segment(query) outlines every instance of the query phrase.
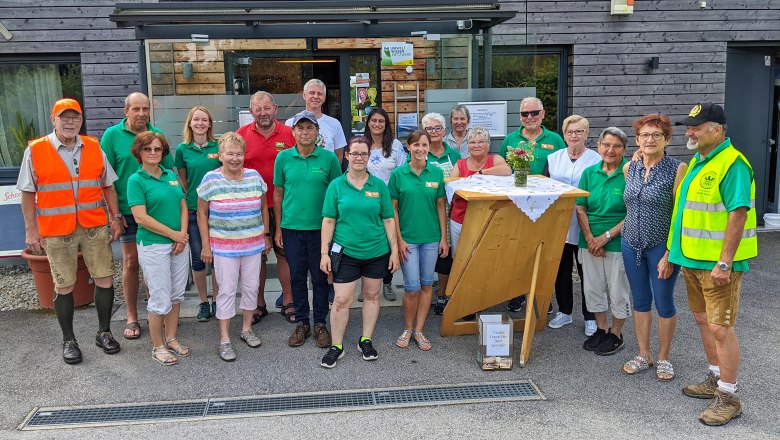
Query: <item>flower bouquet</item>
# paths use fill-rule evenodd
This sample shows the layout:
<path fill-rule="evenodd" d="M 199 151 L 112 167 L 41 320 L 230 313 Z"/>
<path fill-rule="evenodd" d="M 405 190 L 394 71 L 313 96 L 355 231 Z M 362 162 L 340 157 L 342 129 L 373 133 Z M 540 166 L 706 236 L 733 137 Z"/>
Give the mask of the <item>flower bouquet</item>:
<path fill-rule="evenodd" d="M 520 187 L 525 187 L 527 184 L 527 177 L 530 172 L 530 165 L 534 160 L 533 152 L 535 145 L 534 143 L 529 144 L 524 141 L 519 144 L 517 148 L 508 148 L 506 161 L 514 171 L 515 182 L 515 186 Z M 527 145 L 530 148 L 526 149 L 522 147 Z"/>

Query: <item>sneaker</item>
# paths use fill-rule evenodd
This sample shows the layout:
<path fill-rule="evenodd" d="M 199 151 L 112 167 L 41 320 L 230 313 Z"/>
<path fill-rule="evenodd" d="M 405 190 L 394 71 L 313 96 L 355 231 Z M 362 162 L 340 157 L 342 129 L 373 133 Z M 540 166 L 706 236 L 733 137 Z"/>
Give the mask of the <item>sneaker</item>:
<path fill-rule="evenodd" d="M 317 347 L 321 348 L 325 348 L 330 347 L 332 343 L 331 336 L 325 324 L 323 323 L 315 323 L 313 330 L 313 334 L 316 341 Z"/>
<path fill-rule="evenodd" d="M 208 301 L 199 304 L 199 311 L 197 315 L 197 320 L 200 322 L 205 322 L 209 321 L 211 315 L 210 314 L 210 309 Z"/>
<path fill-rule="evenodd" d="M 211 304 L 210 317 L 215 318 L 216 318 L 216 313 L 217 305 L 215 300 L 211 302 Z"/>
<path fill-rule="evenodd" d="M 554 317 L 548 324 L 549 328 L 557 329 L 569 324 L 573 322 L 571 315 L 565 314 L 561 312 L 557 312 L 557 313 Z"/>
<path fill-rule="evenodd" d="M 521 296 L 511 299 L 507 304 L 507 309 L 511 312 L 518 312 L 521 310 L 526 299 L 525 296 Z"/>
<path fill-rule="evenodd" d="M 589 351 L 595 351 L 598 347 L 602 340 L 608 337 L 608 335 L 606 331 L 602 329 L 597 329 L 583 344 L 583 349 Z"/>
<path fill-rule="evenodd" d="M 547 314 L 549 315 L 553 314 L 553 307 L 551 303 L 550 303 L 548 307 L 548 309 Z"/>
<path fill-rule="evenodd" d="M 397 297 L 397 296 L 393 288 L 392 284 L 383 284 L 383 294 L 386 300 L 391 301 L 396 301 Z"/>
<path fill-rule="evenodd" d="M 735 394 L 733 394 L 716 389 L 714 398 L 707 409 L 700 415 L 699 420 L 704 424 L 710 426 L 718 426 L 725 425 L 733 419 L 742 415 L 742 407 L 739 397 Z"/>
<path fill-rule="evenodd" d="M 296 327 L 294 331 L 288 340 L 288 345 L 292 347 L 297 347 L 302 346 L 305 342 L 307 338 L 311 336 L 311 331 L 309 323 L 299 323 Z"/>
<path fill-rule="evenodd" d="M 596 331 L 597 330 L 597 326 L 595 320 L 586 320 L 585 323 L 585 327 L 584 331 L 585 335 L 589 337 L 593 335 Z"/>
<path fill-rule="evenodd" d="M 337 361 L 344 357 L 344 350 L 332 345 L 328 351 L 322 359 L 321 366 L 327 368 L 331 368 L 335 367 Z"/>
<path fill-rule="evenodd" d="M 624 348 L 624 341 L 622 335 L 618 336 L 610 332 L 609 332 L 606 337 L 600 342 L 594 351 L 597 354 L 603 356 L 613 355 Z"/>
<path fill-rule="evenodd" d="M 236 354 L 230 342 L 226 342 L 224 343 L 220 343 L 219 348 L 219 355 L 222 360 L 228 362 L 233 362 L 236 358 Z"/>
<path fill-rule="evenodd" d="M 262 345 L 261 340 L 251 329 L 249 331 L 241 333 L 240 339 L 246 343 L 250 348 L 256 348 Z"/>
<path fill-rule="evenodd" d="M 690 397 L 702 399 L 710 399 L 715 397 L 717 388 L 717 381 L 719 380 L 719 376 L 717 376 L 710 371 L 709 370 L 706 378 L 702 383 L 687 385 L 682 388 L 683 394 Z"/>
<path fill-rule="evenodd" d="M 378 354 L 376 350 L 373 346 L 371 339 L 366 339 L 358 343 L 358 347 L 361 351 L 363 360 L 368 361 L 372 361 L 378 359 Z"/>
<path fill-rule="evenodd" d="M 434 314 L 437 315 L 442 315 L 448 301 L 446 297 L 437 297 L 436 303 L 434 307 Z"/>

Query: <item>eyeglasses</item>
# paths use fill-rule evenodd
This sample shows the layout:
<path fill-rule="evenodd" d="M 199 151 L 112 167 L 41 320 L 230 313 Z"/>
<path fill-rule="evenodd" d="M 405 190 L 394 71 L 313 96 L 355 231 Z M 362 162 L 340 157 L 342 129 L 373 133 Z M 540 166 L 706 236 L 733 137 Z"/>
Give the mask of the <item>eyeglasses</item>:
<path fill-rule="evenodd" d="M 581 129 L 576 129 L 578 130 L 568 130 L 564 132 L 566 136 L 570 136 L 574 135 L 581 136 L 585 133 L 585 130 Z"/>
<path fill-rule="evenodd" d="M 245 155 L 245 153 L 241 152 L 227 152 L 222 154 L 229 159 L 238 158 L 243 158 Z"/>
<path fill-rule="evenodd" d="M 157 148 L 147 147 L 143 147 L 142 150 L 143 152 L 148 153 L 153 153 L 158 154 L 156 153 L 161 153 L 165 150 L 162 148 Z"/>
<path fill-rule="evenodd" d="M 624 148 L 624 145 L 620 144 L 615 144 L 601 143 L 600 145 L 606 149 L 611 149 L 615 150 Z"/>
<path fill-rule="evenodd" d="M 664 134 L 660 132 L 657 132 L 653 133 L 642 133 L 638 134 L 638 138 L 639 138 L 644 141 L 646 141 L 650 139 L 651 138 L 656 141 L 659 141 L 665 138 Z"/>
<path fill-rule="evenodd" d="M 60 115 L 58 118 L 64 122 L 78 122 L 82 120 L 82 116 L 80 115 L 74 115 L 70 116 Z"/>
<path fill-rule="evenodd" d="M 348 153 L 351 158 L 355 159 L 359 157 L 360 158 L 364 159 L 368 158 L 370 154 L 368 153 L 363 153 L 351 152 L 349 153 Z"/>
<path fill-rule="evenodd" d="M 440 125 L 433 127 L 425 127 L 425 129 L 424 130 L 429 133 L 434 132 L 440 132 L 445 129 L 444 128 L 444 127 Z"/>
<path fill-rule="evenodd" d="M 526 118 L 530 116 L 536 117 L 539 116 L 542 111 L 543 110 L 536 110 L 532 111 L 521 111 L 520 114 L 522 117 Z"/>

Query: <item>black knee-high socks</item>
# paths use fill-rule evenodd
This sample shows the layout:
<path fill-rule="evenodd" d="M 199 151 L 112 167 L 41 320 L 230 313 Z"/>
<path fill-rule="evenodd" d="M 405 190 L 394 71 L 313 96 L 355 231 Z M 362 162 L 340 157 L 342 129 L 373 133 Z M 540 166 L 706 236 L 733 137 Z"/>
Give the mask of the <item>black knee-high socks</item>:
<path fill-rule="evenodd" d="M 68 294 L 56 294 L 55 298 L 53 302 L 56 316 L 62 331 L 63 337 L 63 341 L 76 340 L 73 329 L 74 303 L 73 295 L 72 292 Z"/>
<path fill-rule="evenodd" d="M 99 324 L 99 332 L 105 332 L 110 331 L 110 321 L 112 313 L 114 298 L 114 289 L 113 285 L 107 288 L 100 287 L 96 285 L 94 292 L 94 298 Z"/>

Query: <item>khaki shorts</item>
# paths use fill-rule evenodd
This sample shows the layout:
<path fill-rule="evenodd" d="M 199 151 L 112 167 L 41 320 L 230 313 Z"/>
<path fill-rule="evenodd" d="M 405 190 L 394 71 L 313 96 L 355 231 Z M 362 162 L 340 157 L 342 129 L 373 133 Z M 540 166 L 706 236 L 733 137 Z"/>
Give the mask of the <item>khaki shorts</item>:
<path fill-rule="evenodd" d="M 44 245 L 48 258 L 54 283 L 56 288 L 64 288 L 75 284 L 77 269 L 77 252 L 82 252 L 83 257 L 90 274 L 93 279 L 113 276 L 113 256 L 110 245 L 110 230 L 108 225 L 85 229 L 78 224 L 73 234 L 67 236 L 53 237 L 45 237 Z"/>
<path fill-rule="evenodd" d="M 710 270 L 702 270 L 683 267 L 682 269 L 686 283 L 689 308 L 692 312 L 706 312 L 707 322 L 723 326 L 734 326 L 735 324 L 739 305 L 742 276 L 743 272 L 732 272 L 729 283 L 723 286 L 715 286 L 712 280 Z"/>

